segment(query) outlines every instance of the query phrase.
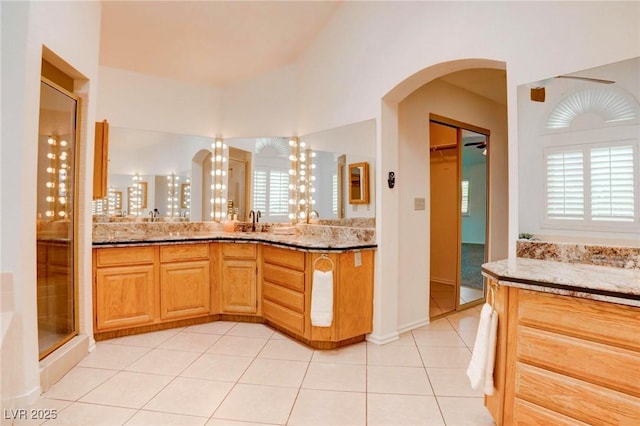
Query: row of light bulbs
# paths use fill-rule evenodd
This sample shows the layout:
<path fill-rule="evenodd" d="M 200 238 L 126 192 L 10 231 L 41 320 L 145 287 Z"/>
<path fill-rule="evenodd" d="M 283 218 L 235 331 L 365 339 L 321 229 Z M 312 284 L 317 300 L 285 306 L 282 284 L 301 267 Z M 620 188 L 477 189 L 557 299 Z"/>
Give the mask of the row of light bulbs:
<path fill-rule="evenodd" d="M 289 191 L 289 219 L 293 222 L 306 220 L 313 209 L 315 204 L 315 200 L 313 196 L 315 189 L 314 185 L 315 177 L 313 173 L 315 166 L 312 159 L 317 155 L 302 141 L 299 142 L 297 138 L 292 138 L 289 142 L 291 153 L 288 159 L 291 161 Z"/>
<path fill-rule="evenodd" d="M 46 156 L 49 162 L 46 170 L 48 177 L 45 187 L 48 188 L 48 193 L 45 197 L 45 201 L 48 203 L 45 212 L 45 216 L 50 220 L 67 218 L 67 181 L 69 176 L 70 168 L 68 163 L 69 159 L 67 150 L 68 142 L 55 136 L 49 136 L 47 141 L 49 146 L 49 151 Z"/>
<path fill-rule="evenodd" d="M 227 219 L 227 212 L 226 207 L 227 201 L 225 197 L 228 180 L 227 176 L 228 164 L 228 146 L 222 139 L 218 138 L 211 145 L 212 152 L 211 161 L 211 196 L 210 200 L 211 210 L 210 216 L 214 221 L 219 222 Z"/>

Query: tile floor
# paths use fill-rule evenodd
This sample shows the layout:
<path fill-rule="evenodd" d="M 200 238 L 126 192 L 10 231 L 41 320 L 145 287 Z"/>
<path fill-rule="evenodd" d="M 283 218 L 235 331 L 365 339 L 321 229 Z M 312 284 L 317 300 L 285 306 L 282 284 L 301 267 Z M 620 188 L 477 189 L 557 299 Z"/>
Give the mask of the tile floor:
<path fill-rule="evenodd" d="M 98 343 L 96 349 L 42 396 L 34 407 L 58 410 L 57 419 L 46 421 L 46 425 L 283 425 L 494 425 L 492 419 L 484 407 L 481 393 L 470 389 L 465 371 L 469 361 L 479 317 L 479 308 L 475 307 L 437 320 L 428 325 L 402 335 L 399 341 L 382 346 L 364 342 L 333 351 L 314 351 L 261 324 L 217 322 L 114 339 Z"/>

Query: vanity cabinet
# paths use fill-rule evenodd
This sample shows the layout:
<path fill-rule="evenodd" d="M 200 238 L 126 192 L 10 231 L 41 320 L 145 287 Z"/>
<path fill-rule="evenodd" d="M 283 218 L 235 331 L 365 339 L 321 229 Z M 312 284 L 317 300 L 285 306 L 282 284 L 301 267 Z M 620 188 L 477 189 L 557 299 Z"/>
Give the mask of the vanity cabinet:
<path fill-rule="evenodd" d="M 640 318 L 640 308 L 636 307 L 515 288 L 506 286 L 508 307 L 505 317 L 500 317 L 500 333 L 507 329 L 507 346 L 499 334 L 498 354 L 506 354 L 506 362 L 497 361 L 495 375 L 497 394 L 484 401 L 499 425 L 526 424 L 640 424 Z"/>
<path fill-rule="evenodd" d="M 305 253 L 298 251 L 269 246 L 264 246 L 262 250 L 262 281 L 263 303 L 263 317 L 267 320 L 288 330 L 298 335 L 303 336 L 305 332 Z"/>
<path fill-rule="evenodd" d="M 160 320 L 171 320 L 209 314 L 211 307 L 209 268 L 209 244 L 191 244 L 188 245 L 160 246 Z"/>
<path fill-rule="evenodd" d="M 253 243 L 236 244 L 234 243 L 221 243 L 221 254 L 222 258 L 221 265 L 220 296 L 220 312 L 227 314 L 258 314 L 257 261 L 257 244 Z"/>
<path fill-rule="evenodd" d="M 157 298 L 155 266 L 156 252 L 153 247 L 133 247 L 131 248 L 107 248 L 94 250 L 94 298 L 95 328 L 99 331 L 152 324 L 156 317 L 156 302 Z"/>

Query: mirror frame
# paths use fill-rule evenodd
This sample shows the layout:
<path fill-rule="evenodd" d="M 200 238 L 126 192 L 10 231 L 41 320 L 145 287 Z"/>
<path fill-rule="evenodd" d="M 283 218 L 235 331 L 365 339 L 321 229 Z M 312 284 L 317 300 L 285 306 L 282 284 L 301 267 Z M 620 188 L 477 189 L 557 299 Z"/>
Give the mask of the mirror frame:
<path fill-rule="evenodd" d="M 349 164 L 348 169 L 349 195 L 349 204 L 369 204 L 369 166 L 368 162 L 361 162 L 359 163 L 355 163 Z M 354 186 L 351 178 L 353 169 L 362 169 L 362 174 L 360 180 L 360 192 L 361 196 L 359 198 L 355 198 L 354 190 Z"/>

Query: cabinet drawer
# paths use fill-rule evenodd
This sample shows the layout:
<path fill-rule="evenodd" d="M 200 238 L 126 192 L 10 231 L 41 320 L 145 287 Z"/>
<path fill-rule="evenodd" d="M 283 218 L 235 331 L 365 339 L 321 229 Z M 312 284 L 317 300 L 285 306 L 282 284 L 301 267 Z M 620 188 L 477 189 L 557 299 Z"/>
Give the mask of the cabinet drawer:
<path fill-rule="evenodd" d="M 304 331 L 304 316 L 301 314 L 293 311 L 268 300 L 265 300 L 263 304 L 263 314 L 264 318 L 271 321 L 275 324 L 291 331 L 297 334 L 302 335 Z"/>
<path fill-rule="evenodd" d="M 263 297 L 273 302 L 286 307 L 300 313 L 304 313 L 304 294 L 281 286 L 272 284 L 265 282 L 263 286 Z"/>
<path fill-rule="evenodd" d="M 263 264 L 263 280 L 273 283 L 295 290 L 302 292 L 304 291 L 304 273 L 269 264 Z"/>
<path fill-rule="evenodd" d="M 209 258 L 209 248 L 208 244 L 187 244 L 183 245 L 160 246 L 160 262 L 167 262 L 189 260 L 205 260 Z"/>
<path fill-rule="evenodd" d="M 640 319 L 640 308 L 584 299 L 580 299 L 544 293 L 522 290 L 519 293 L 518 322 L 524 324 L 559 332 L 563 334 L 614 345 L 640 351 L 640 334 L 637 329 Z"/>
<path fill-rule="evenodd" d="M 133 247 L 97 249 L 96 263 L 96 267 L 122 265 L 131 265 L 153 263 L 154 261 L 154 247 L 149 246 L 145 247 Z"/>
<path fill-rule="evenodd" d="M 304 271 L 305 267 L 305 254 L 306 253 L 294 250 L 265 245 L 262 250 L 264 262 L 283 266 L 290 269 L 294 269 L 300 271 Z"/>
<path fill-rule="evenodd" d="M 565 376 L 519 362 L 516 365 L 515 387 L 516 397 L 589 424 L 604 424 L 635 425 L 640 424 L 640 398 Z"/>
<path fill-rule="evenodd" d="M 257 244 L 247 243 L 224 243 L 222 246 L 223 257 L 230 258 L 236 258 L 255 259 L 257 254 Z"/>
<path fill-rule="evenodd" d="M 537 425 L 571 426 L 587 426 L 588 424 L 559 414 L 559 413 L 551 411 L 539 406 L 527 402 L 517 398 L 516 397 L 514 405 L 514 425 L 518 426 Z"/>
<path fill-rule="evenodd" d="M 628 350 L 535 329 L 523 326 L 518 326 L 518 340 L 517 360 L 533 364 L 554 371 L 561 371 L 567 375 L 640 397 L 640 354 Z"/>

